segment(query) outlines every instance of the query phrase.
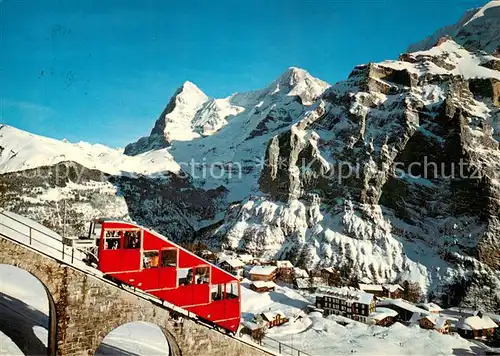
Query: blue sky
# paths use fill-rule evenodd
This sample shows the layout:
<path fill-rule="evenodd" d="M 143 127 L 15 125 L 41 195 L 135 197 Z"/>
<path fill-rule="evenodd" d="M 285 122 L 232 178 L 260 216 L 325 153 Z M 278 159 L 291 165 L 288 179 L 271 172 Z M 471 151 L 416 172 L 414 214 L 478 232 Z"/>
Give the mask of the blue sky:
<path fill-rule="evenodd" d="M 208 1 L 93 0 L 75 1 L 38 0 L 34 1 L 0 0 L 0 121 L 37 134 L 73 141 L 85 141 L 119 147 L 149 133 L 155 121 L 177 87 L 187 80 L 194 82 L 210 97 L 225 97 L 234 92 L 258 89 L 269 83 L 291 66 L 303 67 L 313 75 L 331 83 L 344 79 L 357 64 L 396 58 L 412 43 L 422 39 L 440 27 L 457 22 L 467 9 L 484 5 L 486 1 L 458 0 L 411 1 L 399 0 L 350 1 L 315 0 L 311 1 L 290 0 Z"/>

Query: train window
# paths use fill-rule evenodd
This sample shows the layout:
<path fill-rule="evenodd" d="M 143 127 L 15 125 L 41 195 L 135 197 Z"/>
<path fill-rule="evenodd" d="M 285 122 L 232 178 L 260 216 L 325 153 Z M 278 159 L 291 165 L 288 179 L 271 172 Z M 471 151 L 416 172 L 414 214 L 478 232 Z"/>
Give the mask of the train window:
<path fill-rule="evenodd" d="M 116 250 L 120 248 L 120 231 L 118 230 L 106 230 L 105 233 L 105 239 L 104 248 L 110 250 Z"/>
<path fill-rule="evenodd" d="M 236 283 L 230 283 L 226 284 L 226 299 L 235 299 L 239 297 L 239 293 L 238 284 Z"/>
<path fill-rule="evenodd" d="M 219 284 L 217 285 L 211 285 L 211 297 L 212 301 L 222 300 L 223 298 L 223 284 Z"/>
<path fill-rule="evenodd" d="M 165 249 L 160 252 L 162 252 L 161 261 L 161 267 L 176 267 L 177 265 L 177 249 L 175 248 L 171 248 L 169 249 Z"/>
<path fill-rule="evenodd" d="M 136 249 L 140 248 L 140 230 L 134 230 L 132 231 L 124 231 L 124 248 L 127 249 Z"/>
<path fill-rule="evenodd" d="M 159 266 L 159 252 L 157 251 L 144 251 L 143 256 L 143 268 L 147 269 L 148 268 L 155 268 Z"/>
<path fill-rule="evenodd" d="M 182 268 L 177 270 L 178 280 L 178 285 L 180 286 L 184 286 L 193 284 L 193 269 L 191 268 Z"/>
<path fill-rule="evenodd" d="M 196 268 L 195 279 L 195 284 L 208 284 L 209 282 L 209 267 L 198 267 Z"/>

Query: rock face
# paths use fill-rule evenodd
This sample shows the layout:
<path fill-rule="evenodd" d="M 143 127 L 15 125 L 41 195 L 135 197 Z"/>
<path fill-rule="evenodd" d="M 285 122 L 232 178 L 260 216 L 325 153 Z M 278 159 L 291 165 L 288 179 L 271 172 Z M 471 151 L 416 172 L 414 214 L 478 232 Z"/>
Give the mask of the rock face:
<path fill-rule="evenodd" d="M 287 131 L 274 137 L 267 146 L 266 159 L 259 181 L 263 195 L 247 199 L 228 213 L 227 222 L 217 230 L 228 246 L 291 259 L 300 265 L 350 266 L 362 278 L 379 281 L 416 279 L 434 291 L 455 280 L 467 270 L 474 275 L 476 268 L 492 273 L 488 285 L 499 288 L 500 244 L 499 204 L 500 156 L 498 137 L 498 122 L 500 118 L 496 90 L 499 72 L 479 65 L 492 57 L 469 52 L 448 38 L 429 51 L 403 54 L 399 60 L 359 66 L 354 69 L 348 80 L 334 85 Z M 478 262 L 473 269 L 463 262 L 470 259 Z"/>

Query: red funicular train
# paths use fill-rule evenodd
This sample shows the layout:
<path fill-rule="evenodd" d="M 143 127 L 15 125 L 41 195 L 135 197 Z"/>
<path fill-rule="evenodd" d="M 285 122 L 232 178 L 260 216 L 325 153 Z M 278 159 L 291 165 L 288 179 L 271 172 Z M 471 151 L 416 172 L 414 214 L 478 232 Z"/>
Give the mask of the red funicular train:
<path fill-rule="evenodd" d="M 132 223 L 100 219 L 96 219 L 91 224 L 89 233 L 98 239 L 98 269 L 108 276 L 122 283 L 135 287 L 159 298 L 196 314 L 199 318 L 231 332 L 235 333 L 239 327 L 241 314 L 240 303 L 240 287 L 239 280 L 234 276 L 177 245 L 164 236 Z"/>

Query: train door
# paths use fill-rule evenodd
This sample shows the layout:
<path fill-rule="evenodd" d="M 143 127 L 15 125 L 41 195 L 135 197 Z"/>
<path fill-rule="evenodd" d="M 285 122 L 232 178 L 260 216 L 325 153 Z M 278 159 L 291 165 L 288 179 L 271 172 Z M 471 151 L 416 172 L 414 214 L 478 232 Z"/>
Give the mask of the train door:
<path fill-rule="evenodd" d="M 175 297 L 179 306 L 190 306 L 194 304 L 194 294 L 195 290 L 194 281 L 194 267 L 188 267 L 184 268 L 177 268 L 177 283 L 178 287 L 176 291 L 177 292 Z"/>
<path fill-rule="evenodd" d="M 193 304 L 196 305 L 205 304 L 209 303 L 210 299 L 210 269 L 209 265 L 201 265 L 194 268 L 194 287 Z"/>
<path fill-rule="evenodd" d="M 159 267 L 160 263 L 159 258 L 160 250 L 144 250 L 142 254 L 142 271 L 140 274 L 141 279 L 141 283 L 140 288 L 146 291 L 151 290 L 155 290 L 159 289 Z"/>
<path fill-rule="evenodd" d="M 140 249 L 141 245 L 141 229 L 128 229 L 121 232 L 122 238 L 122 242 L 121 267 L 121 271 L 139 271 L 141 266 L 141 253 Z"/>
<path fill-rule="evenodd" d="M 225 319 L 231 319 L 239 317 L 240 313 L 240 293 L 239 282 L 234 281 L 225 284 Z"/>
<path fill-rule="evenodd" d="M 105 229 L 103 233 L 103 237 L 100 242 L 99 263 L 99 268 L 102 272 L 106 273 L 115 272 L 119 272 L 121 267 L 121 242 L 120 231 L 115 229 Z"/>
<path fill-rule="evenodd" d="M 159 281 L 159 288 L 165 289 L 176 288 L 177 286 L 177 274 L 176 272 L 178 264 L 178 249 L 175 247 L 168 247 L 160 249 L 160 258 Z"/>

